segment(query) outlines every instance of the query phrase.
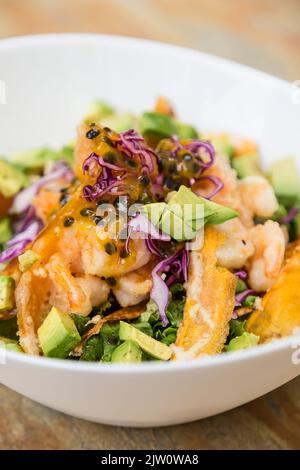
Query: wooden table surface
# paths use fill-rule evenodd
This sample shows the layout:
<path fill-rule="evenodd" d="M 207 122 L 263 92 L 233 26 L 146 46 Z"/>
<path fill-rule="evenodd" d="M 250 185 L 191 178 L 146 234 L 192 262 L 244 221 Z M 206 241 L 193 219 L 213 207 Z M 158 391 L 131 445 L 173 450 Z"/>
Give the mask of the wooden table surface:
<path fill-rule="evenodd" d="M 300 80 L 300 0 L 295 0 L 0 0 L 0 37 L 24 34 L 59 32 L 95 32 L 143 37 L 183 45 L 238 61 L 274 74 L 291 81 Z M 231 449 L 300 449 L 300 377 L 270 394 L 240 408 L 218 416 L 190 424 L 154 429 L 138 429 L 116 428 L 87 422 L 52 411 L 0 386 L 0 449 L 7 449 Z"/>

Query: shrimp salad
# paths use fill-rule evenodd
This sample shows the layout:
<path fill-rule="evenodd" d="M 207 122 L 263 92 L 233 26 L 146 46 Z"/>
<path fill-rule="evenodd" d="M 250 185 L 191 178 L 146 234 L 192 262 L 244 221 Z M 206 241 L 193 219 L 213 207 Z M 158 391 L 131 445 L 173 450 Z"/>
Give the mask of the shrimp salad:
<path fill-rule="evenodd" d="M 15 154 L 0 160 L 0 348 L 29 354 L 70 360 L 127 363 L 155 360 L 163 361 L 192 359 L 251 347 L 294 333 L 300 325 L 300 242 L 300 193 L 296 166 L 292 156 L 276 161 L 268 171 L 261 169 L 258 146 L 253 141 L 222 134 L 209 134 L 179 120 L 169 102 L 161 96 L 152 110 L 139 115 L 120 113 L 102 101 L 95 101 L 78 127 L 76 139 L 61 149 L 39 148 Z"/>

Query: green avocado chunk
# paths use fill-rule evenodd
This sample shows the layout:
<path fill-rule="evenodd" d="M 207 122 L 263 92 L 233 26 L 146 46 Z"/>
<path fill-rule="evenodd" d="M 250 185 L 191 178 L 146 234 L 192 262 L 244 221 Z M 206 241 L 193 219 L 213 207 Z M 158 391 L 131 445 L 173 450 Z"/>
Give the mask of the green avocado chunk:
<path fill-rule="evenodd" d="M 13 309 L 14 305 L 14 298 L 15 282 L 13 278 L 9 276 L 3 276 L 0 276 L 0 312 Z"/>
<path fill-rule="evenodd" d="M 23 272 L 27 271 L 36 261 L 40 258 L 39 255 L 32 250 L 28 250 L 18 257 L 20 271 Z"/>
<path fill-rule="evenodd" d="M 144 206 L 143 210 L 154 224 L 160 227 L 162 231 L 170 235 L 178 241 L 191 240 L 195 237 L 197 233 L 206 223 L 213 224 L 220 224 L 238 215 L 235 211 L 227 207 L 215 203 L 199 196 L 194 193 L 187 186 L 182 185 L 177 192 L 173 192 L 167 203 L 154 203 Z"/>
<path fill-rule="evenodd" d="M 111 362 L 120 363 L 132 363 L 141 362 L 142 358 L 142 351 L 140 347 L 139 347 L 137 343 L 131 340 L 127 340 L 116 348 L 113 353 L 112 356 Z"/>
<path fill-rule="evenodd" d="M 23 352 L 22 348 L 21 347 L 18 343 L 17 341 L 13 340 L 3 337 L 0 336 L 0 349 L 11 350 L 17 352 Z"/>
<path fill-rule="evenodd" d="M 270 175 L 270 180 L 273 187 L 276 195 L 280 203 L 281 203 L 285 206 L 290 207 L 294 205 L 298 199 L 300 193 L 300 189 L 297 166 L 295 161 L 293 157 L 288 157 L 277 161 L 272 165 Z"/>
<path fill-rule="evenodd" d="M 14 165 L 10 163 L 3 159 L 0 159 L 0 193 L 6 198 L 10 198 L 12 197 L 28 184 L 28 180 L 27 176 Z"/>
<path fill-rule="evenodd" d="M 101 121 L 101 125 L 104 126 L 108 127 L 116 132 L 120 133 L 121 132 L 127 131 L 127 130 L 136 128 L 136 117 L 132 114 L 128 113 L 124 113 L 122 114 L 114 114 L 105 118 L 104 117 Z"/>
<path fill-rule="evenodd" d="M 145 112 L 140 118 L 139 126 L 140 132 L 144 135 L 149 134 L 153 134 L 158 135 L 160 139 L 170 137 L 175 134 L 177 134 L 177 127 L 173 119 L 166 115 L 160 113 L 150 112 Z"/>
<path fill-rule="evenodd" d="M 177 134 L 180 140 L 181 139 L 196 139 L 199 137 L 198 134 L 197 130 L 192 126 L 191 125 L 182 123 L 177 121 L 176 123 L 177 127 Z"/>
<path fill-rule="evenodd" d="M 41 326 L 38 330 L 38 336 L 41 348 L 45 356 L 56 358 L 67 358 L 69 354 L 81 340 L 80 336 L 73 320 L 70 315 L 61 311 L 54 307 L 53 307 Z"/>
<path fill-rule="evenodd" d="M 261 175 L 262 173 L 259 168 L 259 161 L 257 153 L 252 155 L 249 155 L 239 156 L 232 159 L 232 165 L 235 170 L 236 170 L 238 178 L 242 179 L 248 176 Z"/>
<path fill-rule="evenodd" d="M 63 159 L 63 157 L 60 153 L 48 147 L 41 147 L 39 148 L 32 149 L 25 151 L 16 153 L 11 155 L 12 161 L 17 164 L 25 171 L 29 170 L 38 171 L 42 170 L 47 163 L 53 161 Z"/>
<path fill-rule="evenodd" d="M 18 341 L 14 340 L 4 337 L 0 336 L 0 348 L 3 348 L 7 350 L 11 350 L 17 352 L 23 352 L 23 350 L 19 344 Z"/>
<path fill-rule="evenodd" d="M 114 115 L 115 113 L 115 109 L 105 102 L 104 102 L 100 100 L 95 100 L 90 106 L 88 110 L 87 114 L 84 119 L 84 122 L 88 124 L 93 123 L 97 123 L 103 120 L 104 119 Z"/>
<path fill-rule="evenodd" d="M 256 335 L 252 333 L 245 332 L 240 336 L 238 336 L 232 339 L 226 348 L 226 351 L 231 352 L 229 351 L 234 351 L 247 348 L 252 347 L 257 345 L 259 341 L 259 336 Z"/>
<path fill-rule="evenodd" d="M 0 245 L 5 243 L 11 238 L 12 234 L 10 222 L 10 219 L 6 217 L 0 221 Z"/>
<path fill-rule="evenodd" d="M 170 359 L 172 355 L 172 349 L 165 344 L 158 341 L 147 335 L 136 328 L 134 326 L 120 320 L 120 325 L 119 336 L 122 341 L 126 341 L 131 340 L 138 344 L 141 349 L 153 357 L 159 360 L 164 360 L 166 361 Z"/>

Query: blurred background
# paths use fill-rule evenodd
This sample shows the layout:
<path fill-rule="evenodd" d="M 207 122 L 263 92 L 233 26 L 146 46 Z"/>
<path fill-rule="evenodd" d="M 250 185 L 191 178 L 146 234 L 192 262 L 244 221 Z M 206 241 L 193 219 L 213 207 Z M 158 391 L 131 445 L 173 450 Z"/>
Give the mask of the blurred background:
<path fill-rule="evenodd" d="M 221 56 L 261 69 L 292 81 L 300 78 L 300 0 L 0 0 L 0 37 L 19 35 L 56 32 L 88 32 L 134 36 L 168 42 L 190 47 Z"/>
<path fill-rule="evenodd" d="M 140 37 L 182 45 L 237 61 L 293 81 L 300 79 L 300 0 L 0 0 L 0 37 L 53 32 L 82 32 L 114 34 Z M 281 388 L 253 402 L 224 414 L 190 424 L 158 429 L 126 429 L 94 424 L 60 414 L 35 403 L 0 385 L 0 403 L 3 411 L 0 415 L 0 449 L 225 449 L 299 449 L 300 403 L 300 377 Z"/>

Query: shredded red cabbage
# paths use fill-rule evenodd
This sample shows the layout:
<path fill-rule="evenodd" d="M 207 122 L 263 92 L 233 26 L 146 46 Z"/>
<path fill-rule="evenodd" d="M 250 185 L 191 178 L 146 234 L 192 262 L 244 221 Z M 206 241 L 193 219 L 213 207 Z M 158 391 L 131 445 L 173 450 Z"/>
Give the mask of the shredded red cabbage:
<path fill-rule="evenodd" d="M 24 231 L 20 232 L 7 242 L 5 250 L 0 254 L 0 263 L 5 263 L 10 261 L 20 255 L 28 244 L 32 242 L 36 238 L 38 234 L 42 229 L 42 225 L 40 221 L 36 219 L 31 222 Z"/>
<path fill-rule="evenodd" d="M 295 218 L 299 212 L 299 209 L 295 207 L 292 207 L 288 213 L 288 214 L 281 218 L 279 222 L 279 223 L 283 225 L 291 223 Z"/>
<path fill-rule="evenodd" d="M 210 199 L 213 197 L 223 189 L 224 185 L 220 178 L 217 177 L 212 175 L 203 175 L 205 176 L 200 176 L 196 181 L 204 180 L 208 180 L 209 181 L 215 185 L 215 187 L 208 195 L 204 196 L 206 199 Z M 201 196 L 201 191 L 200 189 L 195 191 L 194 192 L 200 196 Z"/>
<path fill-rule="evenodd" d="M 148 219 L 148 217 L 142 214 L 138 214 L 136 217 L 132 218 L 128 224 L 128 233 L 126 241 L 125 248 L 126 252 L 129 253 L 129 244 L 132 236 L 132 232 L 139 232 L 148 236 L 145 238 L 147 247 L 149 244 L 149 239 L 152 240 L 170 241 L 171 239 L 170 235 L 166 234 L 163 232 L 159 231 L 157 227 Z M 148 244 L 147 242 L 148 239 Z"/>
<path fill-rule="evenodd" d="M 169 287 L 175 282 L 186 282 L 188 277 L 188 268 L 189 258 L 187 249 L 184 248 L 171 256 L 159 262 L 152 272 L 152 278 L 153 284 L 150 296 L 151 299 L 157 304 L 163 326 L 165 326 L 169 323 L 166 314 L 166 310 L 169 300 Z M 162 274 L 165 274 L 165 280 L 162 279 Z"/>
<path fill-rule="evenodd" d="M 154 151 L 145 144 L 145 139 L 134 130 L 130 128 L 130 130 L 120 133 L 120 137 L 117 144 L 119 149 L 123 152 L 130 158 L 133 156 L 138 156 L 140 159 L 142 164 L 143 170 L 150 174 L 154 171 L 156 162 L 157 162 L 157 157 Z"/>
<path fill-rule="evenodd" d="M 246 270 L 241 270 L 237 271 L 234 273 L 236 277 L 237 277 L 242 280 L 245 280 L 246 279 L 248 275 Z"/>
<path fill-rule="evenodd" d="M 258 295 L 258 293 L 254 290 L 250 289 L 246 289 L 246 290 L 240 293 L 235 296 L 236 304 L 236 306 L 241 306 L 243 301 L 248 297 L 246 296 L 253 295 Z"/>
<path fill-rule="evenodd" d="M 49 182 L 60 178 L 64 178 L 67 182 L 71 182 L 74 176 L 73 172 L 69 166 L 65 162 L 61 161 L 56 163 L 53 167 L 52 171 L 46 175 L 40 178 L 30 186 L 19 192 L 15 197 L 10 212 L 14 214 L 19 214 L 28 210 L 34 197 L 42 187 Z"/>
<path fill-rule="evenodd" d="M 93 185 L 88 185 L 84 187 L 83 194 L 88 201 L 97 200 L 105 194 L 108 194 L 116 196 L 126 194 L 126 186 L 124 182 L 130 171 L 120 166 L 105 162 L 102 157 L 92 153 L 83 163 L 82 169 L 84 174 L 87 173 L 91 176 L 97 177 L 97 182 Z M 141 173 L 151 174 L 154 170 L 157 157 L 153 150 L 146 146 L 144 139 L 133 130 L 120 133 L 119 139 L 116 143 L 116 150 L 124 154 L 129 158 L 138 157 L 142 166 Z M 100 175 L 98 169 L 102 168 Z"/>
<path fill-rule="evenodd" d="M 193 154 L 194 154 L 203 170 L 210 168 L 213 164 L 215 160 L 215 151 L 213 145 L 208 141 L 204 141 L 196 139 L 191 140 L 188 144 L 181 144 L 177 136 L 173 136 L 171 139 L 175 146 L 175 147 L 172 153 L 175 159 L 177 152 L 184 149 Z M 209 158 L 208 162 L 204 162 L 201 154 L 199 153 L 204 150 L 208 154 Z"/>

